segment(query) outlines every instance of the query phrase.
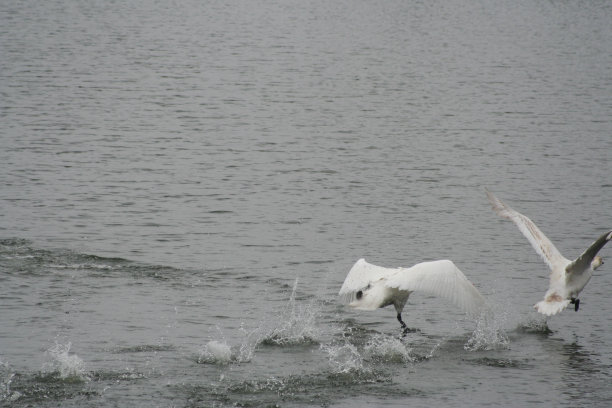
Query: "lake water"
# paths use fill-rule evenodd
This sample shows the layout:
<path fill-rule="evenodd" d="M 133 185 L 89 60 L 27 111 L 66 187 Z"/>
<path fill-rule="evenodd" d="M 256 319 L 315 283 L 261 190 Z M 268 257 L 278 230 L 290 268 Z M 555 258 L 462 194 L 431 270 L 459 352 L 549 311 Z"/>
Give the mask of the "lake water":
<path fill-rule="evenodd" d="M 609 407 L 612 403 L 612 266 L 602 265 L 581 295 L 581 308 L 546 320 L 531 309 L 547 288 L 548 269 L 513 224 L 494 215 L 486 199 L 485 187 L 536 222 L 567 258 L 575 258 L 612 223 L 612 4 L 608 1 L 212 1 L 7 1 L 0 8 L 0 405 L 12 407 L 295 407 L 570 406 Z M 427 260 L 451 258 L 490 301 L 496 318 L 472 322 L 447 302 L 416 293 L 410 297 L 403 318 L 413 330 L 403 340 L 392 308 L 360 313 L 340 304 L 336 295 L 353 262 L 362 257 L 381 266 L 408 266 Z M 612 246 L 600 253 L 612 259 Z"/>

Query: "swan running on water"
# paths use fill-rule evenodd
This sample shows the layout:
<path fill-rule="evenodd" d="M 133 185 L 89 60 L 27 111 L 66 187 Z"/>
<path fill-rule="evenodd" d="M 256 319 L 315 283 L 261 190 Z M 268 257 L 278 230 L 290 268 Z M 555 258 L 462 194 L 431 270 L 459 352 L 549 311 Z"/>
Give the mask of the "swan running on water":
<path fill-rule="evenodd" d="M 360 259 L 354 265 L 349 272 L 339 292 L 342 299 L 352 307 L 361 310 L 373 310 L 390 305 L 394 306 L 397 313 L 397 318 L 405 332 L 408 328 L 402 319 L 401 313 L 411 293 L 417 291 L 448 299 L 466 313 L 473 315 L 478 315 L 485 305 L 485 300 L 480 293 L 457 267 L 450 260 L 443 260 L 420 263 L 409 268 L 386 268 L 367 263 L 364 259 Z"/>
<path fill-rule="evenodd" d="M 551 242 L 530 219 L 509 207 L 493 194 L 486 190 L 488 198 L 492 205 L 495 212 L 500 216 L 514 222 L 522 233 L 529 241 L 535 250 L 551 269 L 549 290 L 545 293 L 543 300 L 535 304 L 534 308 L 540 313 L 549 316 L 555 315 L 563 310 L 570 304 L 574 304 L 575 311 L 578 311 L 580 302 L 578 296 L 593 275 L 593 271 L 603 264 L 602 257 L 596 255 L 608 241 L 612 240 L 612 229 L 602 235 L 575 260 L 571 261 L 563 256 Z"/>

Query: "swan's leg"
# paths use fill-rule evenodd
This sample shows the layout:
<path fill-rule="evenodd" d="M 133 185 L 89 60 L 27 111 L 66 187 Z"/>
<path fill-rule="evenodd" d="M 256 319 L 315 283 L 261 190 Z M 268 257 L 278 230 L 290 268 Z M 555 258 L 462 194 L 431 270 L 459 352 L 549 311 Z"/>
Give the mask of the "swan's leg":
<path fill-rule="evenodd" d="M 576 298 L 571 298 L 571 300 L 570 304 L 574 304 L 575 306 L 575 311 L 577 312 L 579 309 L 580 300 Z"/>
<path fill-rule="evenodd" d="M 401 313 L 399 311 L 397 314 L 397 318 L 400 323 L 402 328 L 405 329 L 407 329 L 407 325 L 405 323 L 402 319 Z"/>
<path fill-rule="evenodd" d="M 401 325 L 402 329 L 402 337 L 403 339 L 410 330 L 402 319 L 401 314 L 399 311 L 397 314 L 397 318 Z"/>

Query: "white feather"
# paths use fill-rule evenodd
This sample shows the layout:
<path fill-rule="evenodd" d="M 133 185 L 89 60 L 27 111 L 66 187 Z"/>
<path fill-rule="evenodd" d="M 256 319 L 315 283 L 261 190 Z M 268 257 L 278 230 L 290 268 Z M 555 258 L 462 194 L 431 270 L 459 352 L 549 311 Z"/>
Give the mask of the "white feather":
<path fill-rule="evenodd" d="M 397 271 L 394 269 L 386 268 L 367 263 L 363 258 L 357 261 L 350 270 L 338 294 L 342 297 L 344 303 L 349 303 L 355 300 L 356 293 L 360 290 L 362 290 L 373 283 L 381 279 L 386 279 Z"/>
<path fill-rule="evenodd" d="M 552 243 L 529 218 L 512 209 L 486 189 L 486 194 L 495 212 L 502 217 L 513 221 L 522 233 L 528 240 L 536 251 L 548 265 L 551 270 L 549 288 L 545 295 L 544 300 L 535 304 L 534 308 L 539 312 L 548 316 L 559 313 L 569 305 L 572 299 L 576 299 L 591 278 L 594 270 L 601 264 L 601 260 L 594 262 L 597 254 L 604 245 L 612 239 L 612 230 L 602 235 L 592 244 L 576 260 L 571 261 L 563 256 Z"/>
<path fill-rule="evenodd" d="M 479 292 L 456 266 L 451 261 L 447 260 L 420 263 L 409 268 L 385 268 L 367 263 L 364 259 L 360 259 L 354 265 L 349 272 L 339 292 L 344 301 L 354 308 L 366 310 L 370 310 L 393 304 L 399 314 L 402 310 L 409 295 L 413 292 L 421 292 L 447 299 L 457 306 L 466 313 L 474 315 L 478 314 L 485 304 L 485 300 Z"/>
<path fill-rule="evenodd" d="M 537 226 L 527 217 L 519 213 L 508 206 L 500 200 L 493 194 L 487 190 L 486 193 L 491 204 L 495 212 L 501 217 L 512 221 L 518 227 L 522 234 L 526 237 L 540 257 L 546 262 L 553 271 L 559 266 L 565 267 L 570 261 L 561 255 L 559 251 Z"/>
<path fill-rule="evenodd" d="M 570 303 L 570 299 L 566 299 L 558 302 L 554 302 L 543 300 L 535 304 L 534 307 L 538 312 L 547 316 L 551 316 L 556 314 L 564 310 Z"/>
<path fill-rule="evenodd" d="M 388 278 L 386 285 L 389 287 L 411 292 L 416 291 L 425 293 L 447 299 L 457 306 L 466 313 L 474 315 L 478 313 L 484 305 L 485 301 L 481 294 L 457 267 L 449 260 L 441 260 L 437 261 L 419 263 L 408 269 L 399 268 L 399 272 Z"/>

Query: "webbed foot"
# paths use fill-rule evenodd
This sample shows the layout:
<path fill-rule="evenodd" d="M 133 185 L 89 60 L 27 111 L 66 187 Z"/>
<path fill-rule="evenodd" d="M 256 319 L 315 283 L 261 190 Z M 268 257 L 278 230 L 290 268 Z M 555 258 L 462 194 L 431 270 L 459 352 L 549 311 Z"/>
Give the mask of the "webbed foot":
<path fill-rule="evenodd" d="M 570 304 L 574 304 L 574 307 L 576 313 L 579 309 L 580 300 L 576 298 L 571 298 L 571 300 Z"/>

